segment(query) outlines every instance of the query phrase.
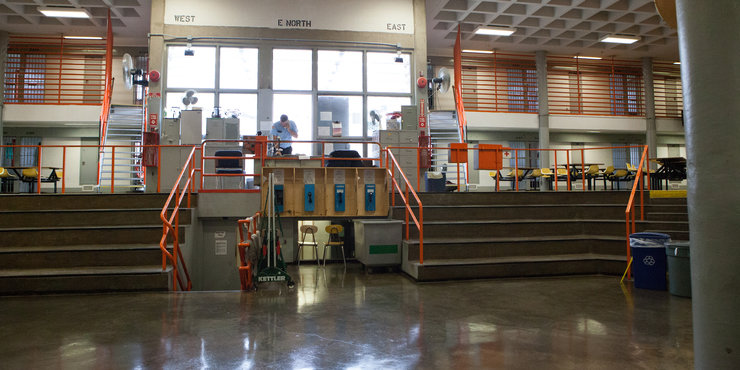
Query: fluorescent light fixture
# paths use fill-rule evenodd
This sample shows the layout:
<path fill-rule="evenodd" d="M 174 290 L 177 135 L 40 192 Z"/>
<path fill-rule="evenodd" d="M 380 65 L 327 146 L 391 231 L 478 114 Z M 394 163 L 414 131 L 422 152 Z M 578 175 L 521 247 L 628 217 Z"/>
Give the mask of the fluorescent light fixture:
<path fill-rule="evenodd" d="M 628 44 L 631 44 L 636 42 L 640 40 L 640 38 L 635 36 L 623 35 L 608 35 L 603 37 L 599 40 L 602 42 L 611 43 Z"/>
<path fill-rule="evenodd" d="M 493 52 L 492 50 L 481 50 L 469 49 L 465 49 L 461 51 L 467 53 L 490 54 L 494 53 Z"/>
<path fill-rule="evenodd" d="M 38 11 L 48 17 L 76 18 L 90 18 L 90 14 L 86 10 L 81 8 L 65 7 L 37 7 Z"/>
<path fill-rule="evenodd" d="M 679 61 L 677 61 L 672 64 L 676 65 L 680 65 L 682 63 Z"/>
<path fill-rule="evenodd" d="M 511 35 L 517 30 L 513 28 L 499 27 L 480 27 L 474 32 L 477 34 L 486 35 L 507 36 Z"/>
<path fill-rule="evenodd" d="M 69 39 L 88 40 L 101 40 L 104 38 L 100 36 L 64 36 L 65 39 Z"/>
<path fill-rule="evenodd" d="M 574 59 L 584 59 L 597 60 L 601 60 L 602 58 L 603 57 L 586 56 L 574 56 Z"/>

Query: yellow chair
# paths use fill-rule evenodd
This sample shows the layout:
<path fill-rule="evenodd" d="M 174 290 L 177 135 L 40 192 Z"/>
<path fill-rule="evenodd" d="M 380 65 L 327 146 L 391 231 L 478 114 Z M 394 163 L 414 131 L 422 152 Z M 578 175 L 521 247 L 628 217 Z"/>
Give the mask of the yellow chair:
<path fill-rule="evenodd" d="M 320 264 L 318 256 L 318 244 L 315 239 L 315 233 L 318 232 L 318 227 L 314 225 L 302 225 L 300 228 L 301 236 L 301 240 L 298 244 L 298 252 L 297 263 L 299 267 L 302 256 L 301 253 L 302 248 L 304 245 L 308 246 L 313 247 L 314 251 L 314 255 L 318 266 Z M 307 235 L 309 235 L 312 237 L 312 241 L 306 241 Z"/>
<path fill-rule="evenodd" d="M 343 232 L 343 227 L 340 225 L 333 224 L 326 226 L 325 230 L 329 235 L 328 241 L 325 243 L 323 253 L 323 263 L 325 267 L 326 261 L 326 252 L 327 248 L 335 246 L 341 248 L 343 259 L 344 266 L 346 270 L 346 261 L 344 249 L 344 242 L 340 234 Z"/>
<path fill-rule="evenodd" d="M 533 169 L 529 177 L 531 179 L 532 183 L 533 184 L 531 184 L 534 189 L 538 189 L 541 184 L 540 183 L 540 178 L 545 179 L 547 179 L 549 176 L 542 173 L 542 169 L 536 168 L 538 169 Z"/>
<path fill-rule="evenodd" d="M 1 192 L 13 192 L 13 186 L 15 180 L 16 182 L 17 177 L 13 175 L 3 167 L 0 167 L 0 174 Z"/>
<path fill-rule="evenodd" d="M 588 186 L 589 190 L 593 188 L 594 190 L 596 187 L 594 183 L 592 187 L 592 184 L 594 181 L 591 180 L 598 178 L 600 175 L 600 170 L 598 166 L 599 165 L 591 164 L 585 174 L 585 178 L 586 178 L 588 182 Z"/>
<path fill-rule="evenodd" d="M 634 175 L 627 170 L 623 169 L 617 169 L 619 170 L 615 170 L 612 174 L 608 176 L 608 181 L 609 179 L 612 183 L 612 191 L 614 186 L 614 182 L 617 182 L 617 190 L 619 190 L 619 182 L 622 181 L 630 181 L 634 179 Z"/>
<path fill-rule="evenodd" d="M 25 182 L 29 184 L 29 193 L 35 192 L 36 185 L 39 175 L 37 168 L 33 167 L 28 168 L 24 168 L 21 173 L 21 181 Z"/>
<path fill-rule="evenodd" d="M 603 171 L 600 175 L 602 177 L 604 184 L 604 189 L 605 191 L 607 187 L 606 185 L 606 181 L 607 181 L 609 176 L 610 176 L 614 173 L 615 169 L 614 166 L 610 165 L 605 169 Z"/>

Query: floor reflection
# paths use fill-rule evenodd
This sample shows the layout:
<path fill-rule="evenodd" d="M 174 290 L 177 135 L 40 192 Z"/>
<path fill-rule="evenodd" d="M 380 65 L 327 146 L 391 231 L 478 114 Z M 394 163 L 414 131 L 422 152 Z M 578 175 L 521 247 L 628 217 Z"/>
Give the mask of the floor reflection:
<path fill-rule="evenodd" d="M 690 368 L 694 359 L 691 349 L 691 301 L 661 292 L 621 289 L 612 277 L 578 277 L 570 278 L 447 282 L 416 284 L 400 273 L 366 273 L 359 264 L 319 266 L 308 264 L 288 269 L 298 284 L 293 290 L 280 283 L 263 284 L 254 292 L 145 293 L 66 296 L 3 297 L 0 301 L 0 361 L 3 368 L 45 369 L 50 368 L 177 368 L 391 368 L 583 368 L 622 369 L 629 366 L 644 368 Z"/>

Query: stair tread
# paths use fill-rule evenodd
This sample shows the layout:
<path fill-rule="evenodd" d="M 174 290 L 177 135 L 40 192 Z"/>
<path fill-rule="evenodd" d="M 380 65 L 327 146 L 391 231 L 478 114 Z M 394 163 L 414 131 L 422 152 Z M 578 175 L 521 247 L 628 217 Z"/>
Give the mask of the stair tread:
<path fill-rule="evenodd" d="M 478 220 L 480 219 L 467 220 L 441 221 L 437 220 L 433 221 L 424 221 L 424 225 L 448 225 L 450 224 L 455 225 L 478 224 L 502 224 L 525 223 L 558 223 L 573 222 L 580 223 L 597 222 L 602 223 L 606 222 L 611 223 L 620 223 L 624 224 L 626 220 L 614 219 L 583 219 L 569 218 L 567 219 L 517 219 L 495 220 Z M 645 221 L 636 221 L 639 222 L 647 222 Z"/>
<path fill-rule="evenodd" d="M 0 278 L 19 277 L 38 277 L 61 276 L 101 275 L 142 274 L 153 274 L 166 273 L 172 268 L 168 266 L 163 272 L 161 265 L 143 265 L 141 266 L 107 266 L 85 267 L 61 268 L 25 269 L 8 269 L 0 270 Z"/>
<path fill-rule="evenodd" d="M 438 205 L 423 205 L 423 209 L 434 208 L 501 208 L 524 207 L 530 208 L 545 207 L 554 207 L 552 208 L 561 207 L 620 207 L 625 208 L 625 204 L 487 204 L 483 205 L 479 204 L 469 205 L 461 204 L 463 205 Z M 393 206 L 394 209 L 404 209 L 406 206 Z M 415 205 L 412 205 L 411 208 L 419 208 Z"/>
<path fill-rule="evenodd" d="M 108 229 L 126 229 L 149 228 L 162 228 L 162 224 L 148 224 L 144 225 L 122 225 L 100 226 L 55 226 L 51 227 L 47 226 L 27 227 L 23 228 L 1 228 L 0 231 L 34 231 L 55 230 L 59 231 L 70 230 L 85 230 Z M 180 227 L 189 226 L 186 224 L 181 224 Z"/>
<path fill-rule="evenodd" d="M 163 208 L 98 208 L 100 209 L 93 208 L 88 209 L 40 209 L 18 210 L 0 210 L 0 214 L 29 213 L 60 213 L 83 212 L 94 212 L 98 213 L 103 212 L 115 213 L 120 212 L 153 211 L 161 211 Z M 180 208 L 181 211 L 186 211 L 190 210 L 190 208 Z"/>
<path fill-rule="evenodd" d="M 0 254 L 5 253 L 20 253 L 43 252 L 61 252 L 84 251 L 95 251 L 99 250 L 106 251 L 135 250 L 160 250 L 160 246 L 156 244 L 147 243 L 149 244 L 100 244 L 78 245 L 65 245 L 43 246 L 13 247 L 8 247 L 0 248 Z M 168 249 L 172 249 L 172 245 L 168 244 Z M 180 243 L 181 245 L 185 245 L 185 243 Z"/>
<path fill-rule="evenodd" d="M 625 241 L 625 236 L 619 236 L 595 235 L 579 234 L 577 235 L 565 235 L 543 236 L 508 237 L 471 237 L 439 238 L 433 237 L 424 239 L 424 244 L 463 244 L 507 242 L 549 241 L 563 241 L 586 240 L 619 241 Z M 410 239 L 405 242 L 409 244 L 418 244 L 418 239 Z"/>
<path fill-rule="evenodd" d="M 567 261 L 590 260 L 610 260 L 626 262 L 626 256 L 622 255 L 596 254 L 592 253 L 587 253 L 583 254 L 542 255 L 532 256 L 510 256 L 504 257 L 482 258 L 458 259 L 425 259 L 424 264 L 420 264 L 419 261 L 409 261 L 419 266 L 420 268 L 425 267 L 443 266 L 466 265 L 495 264 L 500 263 L 521 263 L 544 262 L 558 262 Z"/>

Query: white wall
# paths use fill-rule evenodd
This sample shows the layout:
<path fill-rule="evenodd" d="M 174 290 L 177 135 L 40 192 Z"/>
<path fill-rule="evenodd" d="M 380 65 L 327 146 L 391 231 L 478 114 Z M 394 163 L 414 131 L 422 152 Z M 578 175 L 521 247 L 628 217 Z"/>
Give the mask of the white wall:
<path fill-rule="evenodd" d="M 5 126 L 49 126 L 48 123 L 67 123 L 98 124 L 101 110 L 101 106 L 75 105 L 43 105 L 21 104 L 5 104 L 3 112 L 3 119 Z"/>
<path fill-rule="evenodd" d="M 42 159 L 41 166 L 57 167 L 64 167 L 65 188 L 77 188 L 81 185 L 79 184 L 80 172 L 80 149 L 78 148 L 67 148 L 65 161 L 63 166 L 63 148 L 45 148 L 42 152 Z M 81 140 L 78 138 L 48 138 L 42 138 L 42 145 L 81 145 Z M 42 183 L 42 189 L 53 189 L 53 183 Z M 41 172 L 42 176 L 48 176 L 51 170 L 42 168 Z M 57 183 L 58 192 L 61 192 L 62 182 Z"/>

